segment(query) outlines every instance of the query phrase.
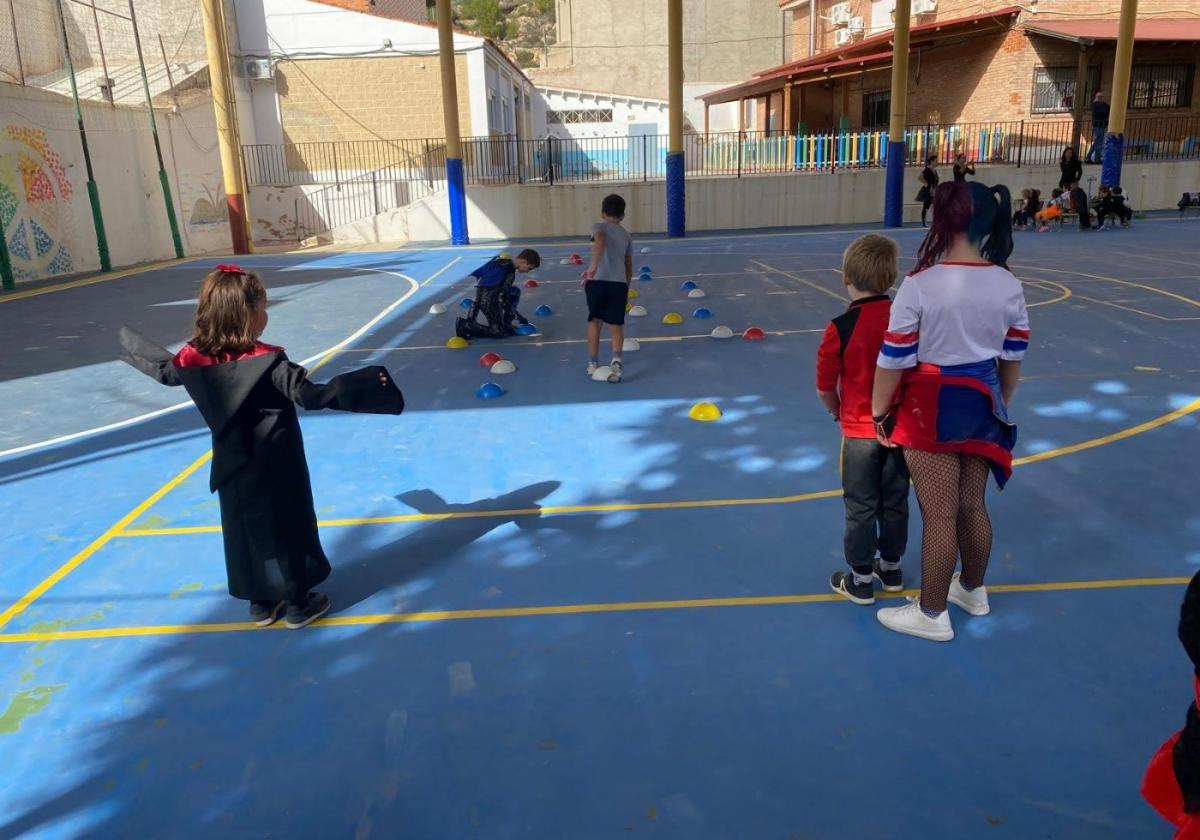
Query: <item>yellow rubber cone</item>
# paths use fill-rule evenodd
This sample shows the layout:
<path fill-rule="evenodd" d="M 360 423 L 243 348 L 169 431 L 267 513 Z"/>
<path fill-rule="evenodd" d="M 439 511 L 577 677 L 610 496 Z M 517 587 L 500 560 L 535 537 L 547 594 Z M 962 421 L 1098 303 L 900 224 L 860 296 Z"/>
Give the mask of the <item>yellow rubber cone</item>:
<path fill-rule="evenodd" d="M 638 298 L 639 294 L 636 289 L 630 288 L 627 296 L 629 299 Z"/>
<path fill-rule="evenodd" d="M 670 312 L 665 315 L 662 320 L 662 324 L 672 325 L 676 325 L 683 322 L 682 316 L 678 313 Z"/>
<path fill-rule="evenodd" d="M 692 406 L 688 414 L 690 419 L 701 422 L 711 422 L 719 419 L 722 415 L 720 409 L 714 404 L 710 402 L 701 402 Z"/>
<path fill-rule="evenodd" d="M 449 349 L 462 349 L 469 346 L 469 342 L 465 339 L 458 336 L 454 336 L 447 340 L 445 346 Z"/>

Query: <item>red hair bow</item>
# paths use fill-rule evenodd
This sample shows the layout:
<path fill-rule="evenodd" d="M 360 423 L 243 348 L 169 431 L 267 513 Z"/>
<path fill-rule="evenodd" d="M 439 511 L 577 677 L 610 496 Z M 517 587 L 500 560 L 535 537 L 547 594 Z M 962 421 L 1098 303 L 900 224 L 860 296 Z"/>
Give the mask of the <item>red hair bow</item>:
<path fill-rule="evenodd" d="M 215 267 L 216 271 L 220 272 L 240 275 L 244 275 L 246 272 L 239 266 L 232 264 L 220 264 Z"/>

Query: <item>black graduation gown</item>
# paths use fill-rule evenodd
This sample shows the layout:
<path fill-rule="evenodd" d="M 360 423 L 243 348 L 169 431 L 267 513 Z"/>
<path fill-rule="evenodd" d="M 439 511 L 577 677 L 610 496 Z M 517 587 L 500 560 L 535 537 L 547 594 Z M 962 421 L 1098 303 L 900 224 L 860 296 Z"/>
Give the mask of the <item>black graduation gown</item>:
<path fill-rule="evenodd" d="M 125 327 L 120 336 L 126 362 L 165 385 L 184 386 L 213 434 L 210 488 L 219 498 L 229 590 L 233 597 L 256 601 L 287 600 L 301 604 L 309 590 L 329 576 L 330 566 L 319 541 L 314 503 L 296 404 L 309 409 L 332 409 L 364 413 L 401 414 L 404 398 L 385 368 L 373 366 L 340 375 L 321 386 L 308 381 L 305 369 L 289 361 L 280 348 L 235 361 L 199 366 L 180 366 L 168 351 Z M 379 374 L 387 375 L 387 385 L 382 385 Z"/>

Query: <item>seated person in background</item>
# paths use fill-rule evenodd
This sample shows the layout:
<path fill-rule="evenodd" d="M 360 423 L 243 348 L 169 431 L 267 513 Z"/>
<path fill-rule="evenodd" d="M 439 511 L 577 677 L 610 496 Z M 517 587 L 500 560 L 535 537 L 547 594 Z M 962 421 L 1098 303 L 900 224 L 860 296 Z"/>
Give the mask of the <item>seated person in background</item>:
<path fill-rule="evenodd" d="M 1013 219 L 1014 227 L 1019 230 L 1027 230 L 1030 224 L 1034 219 L 1035 214 L 1040 208 L 1040 198 L 1037 190 L 1027 188 L 1022 190 L 1020 203 Z"/>
<path fill-rule="evenodd" d="M 1078 215 L 1080 230 L 1093 230 L 1092 215 L 1087 194 L 1080 186 L 1078 182 L 1074 182 L 1070 186 L 1068 193 L 1070 197 L 1070 209 Z"/>
<path fill-rule="evenodd" d="M 1180 200 L 1177 205 L 1181 215 L 1182 216 L 1187 208 L 1192 207 L 1200 207 L 1200 192 L 1190 193 L 1184 192 Z"/>
<path fill-rule="evenodd" d="M 1061 188 L 1053 188 L 1052 196 L 1045 208 L 1035 213 L 1035 218 L 1039 223 L 1038 232 L 1049 232 L 1048 222 L 1062 217 L 1068 204 L 1069 199 Z"/>
<path fill-rule="evenodd" d="M 1116 216 L 1124 227 L 1128 227 L 1133 214 L 1131 209 L 1126 206 L 1122 189 L 1118 186 L 1110 189 L 1106 186 L 1100 186 L 1097 209 L 1099 229 L 1103 229 L 1107 226 L 1109 218 Z"/>
<path fill-rule="evenodd" d="M 516 303 L 521 293 L 513 287 L 517 273 L 527 273 L 540 265 L 540 257 L 537 251 L 528 248 L 520 252 L 514 260 L 508 259 L 506 255 L 497 256 L 475 270 L 470 276 L 476 278 L 476 296 L 467 316 L 456 320 L 456 334 L 461 338 L 484 337 L 500 338 L 514 335 L 513 319 L 526 323 L 516 311 Z M 480 324 L 477 319 L 481 311 L 487 321 L 486 325 Z"/>

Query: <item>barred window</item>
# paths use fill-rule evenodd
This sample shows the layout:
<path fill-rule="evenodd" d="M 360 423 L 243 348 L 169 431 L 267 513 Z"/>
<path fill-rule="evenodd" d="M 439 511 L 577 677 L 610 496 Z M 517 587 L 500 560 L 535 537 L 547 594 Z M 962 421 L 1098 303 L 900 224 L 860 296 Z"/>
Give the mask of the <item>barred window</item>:
<path fill-rule="evenodd" d="M 883 128 L 888 125 L 890 117 L 890 90 L 884 90 L 864 94 L 863 98 L 862 119 L 862 127 L 869 130 Z"/>
<path fill-rule="evenodd" d="M 572 110 L 547 111 L 546 118 L 548 124 L 613 123 L 613 109 L 574 109 Z"/>
<path fill-rule="evenodd" d="M 1128 108 L 1133 109 L 1174 108 L 1189 107 L 1192 95 L 1192 86 L 1195 67 L 1191 64 L 1173 64 L 1171 65 L 1143 65 L 1132 67 Z"/>
<path fill-rule="evenodd" d="M 1076 67 L 1036 67 L 1034 71 L 1031 113 L 1037 114 L 1070 112 L 1074 108 L 1076 79 Z M 1099 88 L 1100 70 L 1098 66 L 1089 66 L 1084 99 L 1085 104 L 1090 102 Z"/>

